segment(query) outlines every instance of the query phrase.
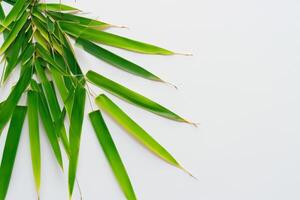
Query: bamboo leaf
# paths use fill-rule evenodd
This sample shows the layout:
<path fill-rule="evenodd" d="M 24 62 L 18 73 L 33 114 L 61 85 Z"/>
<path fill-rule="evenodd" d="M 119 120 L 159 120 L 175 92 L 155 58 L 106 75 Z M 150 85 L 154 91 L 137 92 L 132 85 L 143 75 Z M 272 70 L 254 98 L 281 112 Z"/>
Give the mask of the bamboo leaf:
<path fill-rule="evenodd" d="M 39 3 L 37 6 L 38 9 L 45 11 L 80 11 L 79 9 L 66 5 L 58 3 Z"/>
<path fill-rule="evenodd" d="M 55 68 L 64 75 L 68 75 L 67 74 L 66 70 L 63 69 L 65 68 L 57 64 L 53 58 L 51 56 L 47 50 L 43 48 L 40 44 L 36 44 L 37 50 L 38 52 L 45 61 Z"/>
<path fill-rule="evenodd" d="M 53 121 L 56 122 L 60 120 L 61 115 L 62 111 L 61 111 L 60 107 L 55 90 L 53 83 L 54 82 L 50 82 L 47 78 L 44 70 L 40 63 L 39 59 L 38 58 L 35 62 L 35 67 L 37 74 L 40 79 L 44 93 L 45 93 L 47 101 L 49 106 Z M 64 125 L 59 129 L 57 129 L 58 133 L 59 137 L 60 135 L 66 152 L 69 152 L 69 143 L 66 134 L 65 126 Z"/>
<path fill-rule="evenodd" d="M 18 20 L 9 34 L 6 39 L 3 43 L 0 49 L 0 55 L 4 53 L 11 44 L 16 38 L 18 35 L 18 34 L 26 22 L 29 15 L 29 13 L 25 11 L 21 18 Z"/>
<path fill-rule="evenodd" d="M 89 115 L 90 119 L 99 142 L 101 145 L 107 159 L 119 184 L 125 195 L 128 200 L 136 200 L 136 197 L 132 186 L 130 180 L 120 156 L 112 138 L 107 127 L 101 114 L 99 110 L 97 111 L 91 112 Z"/>
<path fill-rule="evenodd" d="M 133 104 L 143 108 L 156 114 L 173 120 L 183 122 L 187 122 L 187 121 L 173 112 L 146 97 L 142 96 L 142 95 L 131 90 L 103 76 L 92 71 L 89 71 L 86 75 L 87 79 L 92 83 L 113 94 Z"/>
<path fill-rule="evenodd" d="M 155 154 L 167 162 L 175 166 L 175 167 L 182 168 L 172 155 L 153 138 L 141 127 L 134 121 L 123 111 L 113 102 L 106 96 L 104 94 L 100 94 L 95 100 L 96 104 L 102 109 L 106 112 L 119 124 L 129 133 L 146 147 Z"/>
<path fill-rule="evenodd" d="M 111 25 L 104 22 L 79 16 L 77 15 L 69 14 L 71 13 L 53 12 L 50 11 L 46 13 L 50 14 L 49 15 L 57 20 L 63 21 L 67 21 L 75 23 L 78 23 L 83 26 L 87 26 L 94 29 L 101 30 L 102 30 L 111 26 Z"/>
<path fill-rule="evenodd" d="M 34 177 L 35 181 L 36 190 L 39 197 L 40 186 L 41 166 L 41 160 L 40 141 L 39 130 L 38 109 L 38 93 L 34 91 L 29 91 L 28 94 L 27 105 L 28 103 L 28 114 L 29 132 L 30 142 L 31 156 L 33 172 Z"/>
<path fill-rule="evenodd" d="M 10 47 L 12 47 L 10 53 L 10 57 L 14 59 L 12 59 L 8 60 L 8 63 L 5 69 L 4 76 L 3 75 L 3 80 L 6 81 L 8 77 L 13 70 L 16 66 L 18 63 L 18 59 L 15 59 L 18 57 L 22 43 L 25 38 L 25 34 L 23 33 L 19 35 L 14 43 L 15 44 Z"/>
<path fill-rule="evenodd" d="M 80 37 L 84 39 L 100 43 L 107 45 L 125 49 L 141 53 L 150 54 L 156 54 L 169 55 L 174 54 L 174 53 L 168 50 L 149 44 L 137 41 L 131 39 L 116 35 L 110 33 L 97 30 L 87 27 L 79 25 L 75 23 L 60 21 L 59 24 L 62 29 L 63 30 L 74 37 L 78 38 Z"/>
<path fill-rule="evenodd" d="M 30 3 L 26 3 L 26 0 L 18 0 L 14 5 L 11 10 L 8 14 L 4 19 L 2 22 L 2 26 L 4 27 L 8 27 L 13 21 L 16 21 L 20 13 L 26 9 L 29 4 Z M 3 30 L 2 28 L 1 33 Z"/>
<path fill-rule="evenodd" d="M 55 128 L 54 123 L 51 116 L 50 111 L 48 107 L 47 102 L 45 95 L 42 90 L 41 86 L 39 85 L 34 81 L 31 82 L 31 86 L 35 91 L 39 92 L 38 103 L 38 108 L 43 125 L 48 138 L 57 161 L 61 168 L 63 169 L 63 164 L 61 152 L 57 137 L 58 137 L 55 131 Z"/>
<path fill-rule="evenodd" d="M 9 120 L 21 96 L 28 86 L 30 82 L 32 75 L 32 68 L 30 67 L 31 68 L 27 68 L 24 72 L 8 97 L 5 102 L 4 102 L 0 111 L 0 136 L 2 132 L 2 131 L 6 124 Z"/>
<path fill-rule="evenodd" d="M 76 175 L 80 145 L 80 141 L 82 129 L 85 105 L 85 99 L 86 93 L 84 88 L 79 84 L 76 89 L 75 93 L 73 106 L 71 119 L 70 122 L 70 128 L 69 132 L 70 142 L 70 152 L 69 169 L 68 173 L 69 193 L 70 197 L 71 197 L 73 192 Z"/>
<path fill-rule="evenodd" d="M 118 68 L 128 72 L 139 76 L 144 78 L 156 81 L 162 81 L 160 78 L 148 71 L 136 64 L 117 55 L 93 43 L 83 39 L 79 38 L 76 40 L 76 44 L 84 49 L 84 50 L 98 58 Z"/>
<path fill-rule="evenodd" d="M 5 144 L 4 149 L 2 160 L 0 168 L 0 200 L 5 200 L 11 177 L 16 156 L 20 138 L 21 133 L 24 121 L 26 114 L 27 108 L 23 106 L 17 106 L 12 116 L 11 122 L 10 125 Z"/>

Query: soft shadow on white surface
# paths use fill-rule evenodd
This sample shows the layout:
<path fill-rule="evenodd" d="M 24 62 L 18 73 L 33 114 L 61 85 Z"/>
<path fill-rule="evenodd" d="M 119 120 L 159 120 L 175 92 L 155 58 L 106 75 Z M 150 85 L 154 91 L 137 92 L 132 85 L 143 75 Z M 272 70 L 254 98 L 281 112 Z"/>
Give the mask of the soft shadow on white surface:
<path fill-rule="evenodd" d="M 107 116 L 108 125 L 133 183 L 136 193 L 140 200 L 256 200 L 299 200 L 300 175 L 299 171 L 300 163 L 300 105 L 299 79 L 300 71 L 300 2 L 291 0 L 283 1 L 257 0 L 251 1 L 223 0 L 164 0 L 140 1 L 136 0 L 116 1 L 77 0 L 77 2 L 63 1 L 90 13 L 89 15 L 119 25 L 127 25 L 130 29 L 110 29 L 115 33 L 152 43 L 180 52 L 193 53 L 193 57 L 177 56 L 168 57 L 141 55 L 114 49 L 110 49 L 144 66 L 164 79 L 178 85 L 179 91 L 167 85 L 151 82 L 120 71 L 96 59 L 80 50 L 75 51 L 84 70 L 92 69 L 152 98 L 190 119 L 201 123 L 199 128 L 166 120 L 144 111 L 115 98 L 116 102 L 159 141 L 188 169 L 200 180 L 196 181 L 177 169 L 165 163 L 146 150 L 119 127 Z M 86 120 L 83 131 L 78 172 L 78 177 L 85 200 L 108 199 L 125 199 L 114 178 L 95 136 L 88 120 Z M 26 124 L 21 140 L 7 200 L 36 199 L 31 168 L 28 134 Z M 47 139 L 42 136 L 42 177 L 41 200 L 67 200 L 67 188 L 66 177 L 60 172 L 50 149 Z M 9 86 L 0 90 L 2 99 L 8 92 Z M 0 140 L 2 152 L 5 133 Z M 75 191 L 74 200 L 79 199 L 78 191 Z M 86 109 L 90 110 L 88 103 Z"/>

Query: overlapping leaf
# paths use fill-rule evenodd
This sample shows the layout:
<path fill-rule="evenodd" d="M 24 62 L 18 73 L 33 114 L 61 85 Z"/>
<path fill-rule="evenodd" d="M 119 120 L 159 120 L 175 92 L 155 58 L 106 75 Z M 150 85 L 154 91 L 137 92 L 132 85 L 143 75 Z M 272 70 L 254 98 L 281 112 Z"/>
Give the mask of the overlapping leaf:
<path fill-rule="evenodd" d="M 63 21 L 59 22 L 59 24 L 62 29 L 63 30 L 69 34 L 77 38 L 81 37 L 81 38 L 100 43 L 104 44 L 137 52 L 141 53 L 150 54 L 156 54 L 169 55 L 174 54 L 173 52 L 157 46 L 141 42 L 120 36 L 106 32 L 93 29 L 93 28 L 88 27 L 79 25 L 75 23 Z"/>
<path fill-rule="evenodd" d="M 86 75 L 87 79 L 94 84 L 111 93 L 133 104 L 141 107 L 147 110 L 164 117 L 174 120 L 182 122 L 187 122 L 187 121 L 173 112 L 164 107 L 157 103 L 123 86 L 103 76 L 92 71 L 89 71 Z"/>

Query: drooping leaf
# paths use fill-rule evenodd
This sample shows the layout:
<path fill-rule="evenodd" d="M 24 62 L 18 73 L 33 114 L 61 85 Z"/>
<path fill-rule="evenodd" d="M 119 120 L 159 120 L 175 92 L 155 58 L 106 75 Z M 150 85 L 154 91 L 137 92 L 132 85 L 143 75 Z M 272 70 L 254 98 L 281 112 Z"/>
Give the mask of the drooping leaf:
<path fill-rule="evenodd" d="M 2 131 L 6 124 L 9 120 L 21 96 L 28 86 L 30 82 L 32 75 L 32 69 L 31 67 L 26 69 L 15 86 L 12 90 L 10 94 L 6 100 L 3 104 L 1 109 L 0 112 L 0 136 L 2 132 Z"/>
<path fill-rule="evenodd" d="M 79 9 L 66 5 L 59 3 L 39 3 L 37 6 L 38 9 L 45 11 L 80 11 Z"/>
<path fill-rule="evenodd" d="M 102 109 L 106 112 L 119 124 L 129 133 L 152 152 L 167 162 L 179 168 L 183 168 L 180 165 L 170 153 L 163 147 L 151 136 L 141 127 L 134 121 L 123 111 L 113 102 L 106 96 L 104 94 L 100 94 L 95 100 L 96 104 L 98 105 L 100 109 Z"/>
<path fill-rule="evenodd" d="M 136 196 L 135 194 L 128 175 L 125 168 L 117 149 L 111 136 L 102 116 L 99 110 L 97 111 L 91 112 L 89 115 L 90 119 L 99 142 L 101 145 L 107 159 L 119 184 L 125 195 L 128 200 L 136 200 Z"/>
<path fill-rule="evenodd" d="M 18 34 L 26 22 L 29 15 L 29 13 L 25 11 L 21 18 L 16 22 L 11 31 L 4 42 L 3 43 L 0 49 L 0 55 L 4 53 L 11 44 L 16 38 L 18 35 Z"/>
<path fill-rule="evenodd" d="M 40 142 L 39 129 L 38 108 L 38 93 L 32 90 L 28 92 L 27 106 L 28 104 L 28 116 L 29 130 L 30 144 L 31 156 L 33 172 L 35 182 L 36 190 L 39 196 L 40 187 L 41 165 L 41 157 Z"/>
<path fill-rule="evenodd" d="M 58 137 L 55 131 L 54 121 L 53 120 L 51 116 L 50 111 L 48 107 L 46 98 L 41 86 L 39 85 L 34 81 L 31 82 L 31 87 L 36 91 L 39 93 L 38 98 L 38 108 L 43 125 L 49 141 L 51 145 L 53 151 L 55 155 L 57 161 L 60 167 L 63 169 L 63 164 L 61 152 L 60 147 L 58 141 Z"/>
<path fill-rule="evenodd" d="M 75 23 L 70 22 L 60 21 L 59 24 L 62 29 L 63 30 L 74 37 L 77 38 L 81 37 L 81 38 L 89 40 L 107 45 L 111 46 L 141 53 L 150 54 L 154 54 L 171 55 L 175 53 L 157 46 L 137 41 L 110 33 L 97 30 L 87 27 L 79 25 Z"/>
<path fill-rule="evenodd" d="M 76 175 L 78 159 L 79 152 L 80 146 L 80 141 L 82 129 L 83 120 L 84 114 L 85 102 L 86 92 L 84 88 L 79 84 L 76 89 L 75 92 L 74 100 L 71 119 L 70 120 L 70 128 L 69 132 L 70 142 L 70 152 L 69 169 L 68 173 L 69 193 L 69 194 L 71 198 L 73 192 Z"/>
<path fill-rule="evenodd" d="M 54 87 L 53 83 L 48 80 L 46 76 L 45 72 L 38 58 L 35 62 L 35 68 L 38 76 L 41 82 L 42 87 L 44 92 L 49 106 L 53 121 L 55 122 L 59 120 L 61 115 L 61 111 L 59 103 L 57 97 Z M 58 135 L 60 135 L 66 152 L 69 152 L 69 146 L 65 128 L 63 125 L 61 128 L 56 130 L 59 131 Z"/>
<path fill-rule="evenodd" d="M 26 115 L 27 107 L 21 106 L 17 106 L 14 111 L 11 121 L 5 144 L 0 169 L 0 200 L 5 200 L 11 177 L 16 156 L 20 138 L 21 133 L 24 121 Z"/>
<path fill-rule="evenodd" d="M 142 77 L 148 79 L 156 81 L 162 81 L 160 78 L 148 71 L 136 64 L 117 55 L 93 43 L 83 39 L 79 38 L 76 40 L 76 44 L 84 49 L 84 50 L 100 59 L 118 68 L 128 72 Z"/>
<path fill-rule="evenodd" d="M 156 114 L 173 120 L 183 122 L 187 122 L 187 121 L 173 112 L 164 107 L 157 103 L 145 97 L 140 94 L 133 91 L 103 76 L 92 71 L 89 71 L 86 75 L 87 79 L 92 83 L 113 94 L 133 104 L 143 108 Z"/>

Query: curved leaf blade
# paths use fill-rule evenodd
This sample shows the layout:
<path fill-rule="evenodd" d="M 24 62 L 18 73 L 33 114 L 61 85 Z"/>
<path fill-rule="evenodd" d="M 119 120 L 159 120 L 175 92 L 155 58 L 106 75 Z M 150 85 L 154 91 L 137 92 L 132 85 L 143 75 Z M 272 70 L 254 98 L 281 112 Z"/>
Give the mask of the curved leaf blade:
<path fill-rule="evenodd" d="M 92 83 L 113 94 L 131 103 L 163 117 L 177 121 L 183 122 L 187 122 L 187 121 L 173 112 L 146 97 L 142 96 L 142 95 L 131 90 L 103 76 L 92 71 L 89 71 L 86 75 L 87 79 Z"/>
<path fill-rule="evenodd" d="M 27 108 L 28 107 L 21 106 L 17 106 L 13 113 L 8 133 L 6 140 L 2 159 L 0 169 L 0 200 L 5 200 L 5 199 L 9 185 L 10 180 L 16 156 L 20 138 L 22 129 L 26 114 Z"/>
<path fill-rule="evenodd" d="M 106 96 L 104 94 L 100 94 L 95 100 L 96 104 L 98 105 L 100 109 L 102 109 L 106 112 L 119 124 L 129 133 L 146 147 L 156 155 L 172 165 L 173 165 L 179 168 L 183 168 L 180 165 L 170 153 L 163 147 L 151 136 L 141 127 L 134 121 L 123 111 L 112 101 Z"/>
<path fill-rule="evenodd" d="M 107 45 L 132 51 L 147 54 L 155 54 L 170 55 L 174 54 L 173 52 L 154 45 L 149 44 L 141 42 L 124 37 L 113 34 L 110 33 L 97 30 L 87 27 L 79 25 L 78 24 L 69 22 L 62 21 L 58 23 L 62 29 L 69 34 L 77 38 L 81 37 L 82 38 L 92 41 Z"/>
<path fill-rule="evenodd" d="M 128 72 L 144 78 L 156 81 L 162 81 L 160 78 L 148 71 L 136 64 L 117 55 L 93 43 L 88 41 L 81 38 L 76 39 L 76 44 L 82 48 L 87 52 L 100 59 L 118 68 Z"/>

